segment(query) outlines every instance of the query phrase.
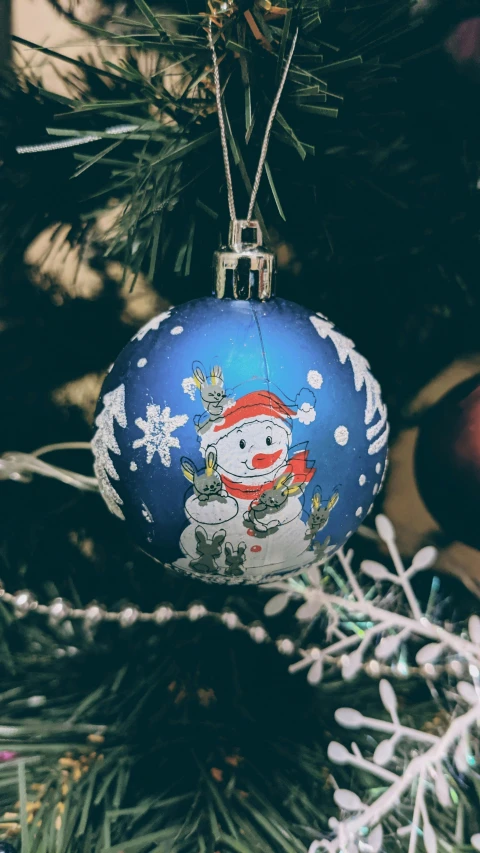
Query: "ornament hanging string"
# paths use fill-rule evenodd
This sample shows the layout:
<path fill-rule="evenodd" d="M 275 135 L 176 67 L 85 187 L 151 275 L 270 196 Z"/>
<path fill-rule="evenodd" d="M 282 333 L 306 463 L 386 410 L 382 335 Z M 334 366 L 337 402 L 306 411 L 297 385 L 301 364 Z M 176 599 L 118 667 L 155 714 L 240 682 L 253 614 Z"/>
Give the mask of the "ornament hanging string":
<path fill-rule="evenodd" d="M 209 19 L 208 28 L 208 42 L 212 54 L 215 91 L 222 149 L 227 187 L 229 213 L 232 221 L 237 220 L 235 205 L 226 134 L 224 113 L 217 56 L 213 39 L 211 18 Z M 265 162 L 272 128 L 275 117 L 288 74 L 295 49 L 298 36 L 298 27 L 295 32 L 276 95 L 273 102 L 266 127 L 258 164 L 250 199 L 247 215 L 247 222 L 252 220 L 256 199 Z"/>

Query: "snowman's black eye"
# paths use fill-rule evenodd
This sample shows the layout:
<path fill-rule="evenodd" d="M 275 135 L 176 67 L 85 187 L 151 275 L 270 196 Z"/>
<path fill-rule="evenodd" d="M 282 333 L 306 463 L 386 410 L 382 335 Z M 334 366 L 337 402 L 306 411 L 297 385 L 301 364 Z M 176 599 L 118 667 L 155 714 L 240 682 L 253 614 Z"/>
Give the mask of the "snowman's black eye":
<path fill-rule="evenodd" d="M 271 436 L 267 436 L 266 438 L 266 442 L 267 446 L 271 446 L 272 442 L 272 438 Z"/>
<path fill-rule="evenodd" d="M 246 447 L 246 441 L 243 439 L 241 439 L 239 443 L 240 448 L 243 449 Z"/>

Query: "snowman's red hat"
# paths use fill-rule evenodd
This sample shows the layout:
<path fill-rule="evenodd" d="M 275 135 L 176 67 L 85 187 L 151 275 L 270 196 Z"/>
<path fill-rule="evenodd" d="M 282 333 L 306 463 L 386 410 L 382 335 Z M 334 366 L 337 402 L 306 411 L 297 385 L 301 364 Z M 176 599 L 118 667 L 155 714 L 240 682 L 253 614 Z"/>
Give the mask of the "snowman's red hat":
<path fill-rule="evenodd" d="M 296 416 L 296 411 L 289 407 L 273 392 L 263 390 L 247 393 L 226 410 L 221 421 L 214 426 L 213 432 L 217 433 L 229 430 L 244 421 L 256 420 L 260 418 L 279 419 L 291 432 L 291 419 Z"/>

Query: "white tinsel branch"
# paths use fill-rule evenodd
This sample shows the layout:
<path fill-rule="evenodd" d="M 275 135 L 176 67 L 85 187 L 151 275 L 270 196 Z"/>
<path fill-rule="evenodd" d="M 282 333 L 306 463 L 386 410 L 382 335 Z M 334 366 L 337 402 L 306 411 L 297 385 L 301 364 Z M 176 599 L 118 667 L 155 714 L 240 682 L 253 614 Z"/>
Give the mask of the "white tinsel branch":
<path fill-rule="evenodd" d="M 313 683 L 321 681 L 324 663 L 342 657 L 342 669 L 345 680 L 353 678 L 361 668 L 365 653 L 379 635 L 383 635 L 374 652 L 378 660 L 388 660 L 394 657 L 403 642 L 413 636 L 431 641 L 416 654 L 418 665 L 432 663 L 447 651 L 460 656 L 471 664 L 480 668 L 480 619 L 474 615 L 469 622 L 470 639 L 462 637 L 431 621 L 422 611 L 411 584 L 412 575 L 431 566 L 436 557 L 436 550 L 428 545 L 416 554 L 409 568 L 405 569 L 396 544 L 393 526 L 385 516 L 378 516 L 376 522 L 379 535 L 386 543 L 398 574 L 394 574 L 381 564 L 370 560 L 362 562 L 360 570 L 376 582 L 399 586 L 404 593 L 411 615 L 406 615 L 386 609 L 377 602 L 367 599 L 351 568 L 353 551 L 340 551 L 337 555 L 346 576 L 351 592 L 347 597 L 326 592 L 317 568 L 309 571 L 311 586 L 301 586 L 296 582 L 288 581 L 271 584 L 269 588 L 278 590 L 280 594 L 269 601 L 265 609 L 267 616 L 281 611 L 290 600 L 301 595 L 305 602 L 297 611 L 297 619 L 310 620 L 319 612 L 325 612 L 329 619 L 328 638 L 334 633 L 338 640 L 321 650 L 300 651 L 302 658 L 290 666 L 291 673 L 314 666 L 315 670 L 309 673 L 309 681 Z M 341 619 L 368 620 L 373 624 L 361 634 L 345 635 L 337 628 Z"/>
<path fill-rule="evenodd" d="M 321 849 L 334 853 L 378 853 L 382 848 L 386 822 L 402 804 L 402 813 L 411 806 L 411 821 L 397 830 L 398 838 L 408 838 L 408 853 L 416 853 L 419 837 L 428 853 L 437 853 L 437 839 L 428 811 L 431 796 L 445 809 L 454 805 L 447 776 L 451 761 L 460 775 L 470 773 L 469 740 L 473 728 L 480 723 L 480 618 L 473 614 L 468 623 L 468 636 L 436 623 L 424 613 L 410 581 L 416 573 L 430 567 L 436 559 L 436 551 L 431 545 L 421 549 L 406 568 L 396 545 L 394 528 L 385 516 L 377 516 L 376 523 L 378 535 L 387 545 L 394 571 L 375 561 L 367 560 L 360 564 L 361 573 L 375 583 L 364 590 L 352 567 L 353 551 L 339 552 L 337 557 L 346 579 L 340 594 L 329 592 L 317 566 L 308 570 L 309 585 L 298 579 L 272 584 L 277 593 L 265 606 L 266 615 L 279 614 L 292 600 L 303 599 L 296 613 L 298 620 L 308 622 L 322 612 L 327 618 L 326 643 L 323 648 L 299 649 L 300 660 L 290 666 L 291 673 L 308 668 L 309 683 L 321 682 L 326 665 L 340 662 L 344 679 L 351 680 L 362 668 L 365 655 L 372 649 L 376 660 L 387 661 L 396 658 L 402 646 L 410 639 L 427 641 L 416 654 L 416 661 L 425 679 L 435 670 L 434 662 L 445 656 L 453 658 L 451 673 L 457 681 L 455 689 L 449 684 L 444 698 L 455 701 L 451 716 L 444 731 L 436 734 L 406 726 L 399 719 L 395 692 L 387 680 L 380 681 L 380 699 L 391 720 L 377 719 L 352 708 L 339 708 L 335 714 L 336 722 L 345 729 L 366 729 L 388 737 L 379 740 L 371 758 L 364 756 L 356 743 L 350 748 L 336 741 L 329 743 L 328 756 L 332 764 L 347 765 L 379 779 L 386 788 L 372 803 L 365 804 L 357 793 L 341 788 L 334 792 L 335 803 L 349 815 L 342 820 L 330 819 L 332 836 L 313 842 L 308 853 Z M 459 803 L 452 852 L 465 842 L 463 810 Z M 403 741 L 415 744 L 415 752 L 406 766 L 397 749 Z M 480 850 L 480 833 L 474 833 L 469 841 L 474 849 Z M 394 593 L 395 589 L 403 593 L 403 606 Z M 465 704 L 471 707 L 458 715 L 459 708 Z M 466 670 L 471 680 L 459 680 Z M 381 594 L 387 584 L 388 594 Z"/>
<path fill-rule="evenodd" d="M 413 758 L 401 774 L 395 778 L 388 789 L 369 806 L 364 808 L 354 817 L 338 823 L 335 838 L 330 841 L 313 842 L 308 853 L 322 847 L 332 853 L 339 853 L 344 845 L 349 845 L 356 840 L 360 830 L 377 825 L 383 817 L 397 807 L 403 794 L 412 787 L 414 782 L 425 778 L 430 768 L 442 763 L 449 755 L 453 745 L 464 738 L 473 725 L 480 722 L 480 698 L 479 701 L 464 714 L 453 720 L 444 735 L 437 740 L 426 752 Z M 412 824 L 412 833 L 417 833 L 415 814 Z M 432 848 L 427 848 L 427 853 L 431 853 Z M 336 763 L 348 763 L 343 761 L 339 762 L 337 757 Z M 331 748 L 328 756 L 332 758 Z M 379 768 L 369 767 L 373 771 Z"/>

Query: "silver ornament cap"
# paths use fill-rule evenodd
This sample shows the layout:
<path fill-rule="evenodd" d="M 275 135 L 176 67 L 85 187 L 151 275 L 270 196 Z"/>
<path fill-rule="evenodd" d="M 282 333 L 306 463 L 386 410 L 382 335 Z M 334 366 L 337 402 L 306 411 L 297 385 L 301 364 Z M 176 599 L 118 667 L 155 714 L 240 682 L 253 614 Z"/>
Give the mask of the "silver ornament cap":
<path fill-rule="evenodd" d="M 274 295 L 275 255 L 262 245 L 263 240 L 261 228 L 257 220 L 233 220 L 230 224 L 228 245 L 215 252 L 214 259 L 215 288 L 214 293 L 219 299 L 228 298 L 239 300 L 251 300 L 266 301 Z"/>

